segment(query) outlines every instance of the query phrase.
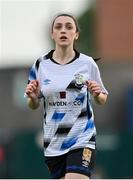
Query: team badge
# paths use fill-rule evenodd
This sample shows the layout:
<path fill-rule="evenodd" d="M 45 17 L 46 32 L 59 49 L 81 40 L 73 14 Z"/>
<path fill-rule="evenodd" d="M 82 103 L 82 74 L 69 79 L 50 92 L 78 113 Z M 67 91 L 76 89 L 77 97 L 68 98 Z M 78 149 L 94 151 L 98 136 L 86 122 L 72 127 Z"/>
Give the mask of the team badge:
<path fill-rule="evenodd" d="M 79 87 L 83 87 L 85 80 L 83 75 L 81 74 L 75 74 L 75 81 L 76 81 L 75 85 Z"/>
<path fill-rule="evenodd" d="M 89 163 L 91 159 L 92 151 L 90 149 L 84 148 L 82 158 L 82 166 L 87 167 L 89 166 Z"/>

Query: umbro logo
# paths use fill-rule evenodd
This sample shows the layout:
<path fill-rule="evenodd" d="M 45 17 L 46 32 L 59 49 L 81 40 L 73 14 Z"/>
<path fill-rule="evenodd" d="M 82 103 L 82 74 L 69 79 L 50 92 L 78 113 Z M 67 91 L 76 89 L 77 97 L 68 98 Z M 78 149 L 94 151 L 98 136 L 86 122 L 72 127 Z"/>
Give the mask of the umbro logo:
<path fill-rule="evenodd" d="M 46 85 L 50 84 L 51 80 L 47 79 L 45 79 L 44 81 L 43 79 L 43 84 Z"/>

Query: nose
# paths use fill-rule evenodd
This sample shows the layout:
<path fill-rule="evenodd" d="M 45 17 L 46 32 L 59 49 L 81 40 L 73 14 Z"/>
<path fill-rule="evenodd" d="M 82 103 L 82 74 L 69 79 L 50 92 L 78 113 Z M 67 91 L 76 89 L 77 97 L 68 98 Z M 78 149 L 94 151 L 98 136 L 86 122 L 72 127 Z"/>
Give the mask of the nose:
<path fill-rule="evenodd" d="M 65 26 L 62 26 L 61 31 L 61 33 L 66 33 L 66 29 Z"/>

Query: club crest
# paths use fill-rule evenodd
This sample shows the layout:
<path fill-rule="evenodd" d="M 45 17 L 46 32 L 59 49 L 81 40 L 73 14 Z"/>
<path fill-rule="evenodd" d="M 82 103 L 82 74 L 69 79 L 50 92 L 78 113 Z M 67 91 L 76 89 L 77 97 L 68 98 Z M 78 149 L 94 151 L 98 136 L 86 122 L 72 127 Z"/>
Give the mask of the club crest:
<path fill-rule="evenodd" d="M 75 85 L 79 87 L 83 87 L 84 85 L 85 80 L 83 75 L 81 74 L 75 74 Z"/>

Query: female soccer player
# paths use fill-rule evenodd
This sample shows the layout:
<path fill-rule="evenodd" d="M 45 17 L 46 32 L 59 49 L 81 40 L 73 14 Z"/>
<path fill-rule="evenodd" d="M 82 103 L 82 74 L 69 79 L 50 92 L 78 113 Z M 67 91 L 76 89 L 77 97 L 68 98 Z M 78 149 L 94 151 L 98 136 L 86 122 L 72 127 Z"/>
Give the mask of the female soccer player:
<path fill-rule="evenodd" d="M 41 97 L 44 102 L 44 115 L 43 119 L 44 125 L 44 148 L 45 160 L 52 177 L 55 179 L 88 179 L 91 175 L 93 169 L 95 158 L 95 148 L 96 144 L 95 140 L 96 136 L 96 129 L 94 123 L 94 117 L 91 102 L 91 97 L 94 97 L 96 103 L 103 105 L 106 101 L 108 92 L 103 85 L 98 67 L 94 60 L 90 57 L 77 51 L 74 47 L 74 42 L 79 38 L 79 29 L 77 21 L 72 15 L 66 14 L 61 14 L 56 16 L 52 23 L 51 36 L 55 43 L 55 48 L 37 60 L 33 65 L 30 71 L 29 82 L 25 92 L 28 98 L 28 104 L 31 109 L 35 109 L 39 106 Z"/>

